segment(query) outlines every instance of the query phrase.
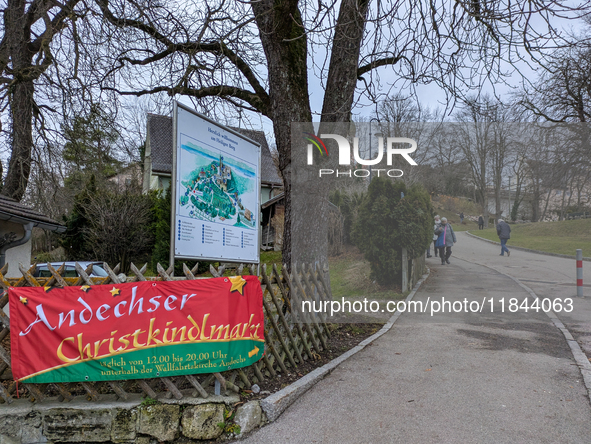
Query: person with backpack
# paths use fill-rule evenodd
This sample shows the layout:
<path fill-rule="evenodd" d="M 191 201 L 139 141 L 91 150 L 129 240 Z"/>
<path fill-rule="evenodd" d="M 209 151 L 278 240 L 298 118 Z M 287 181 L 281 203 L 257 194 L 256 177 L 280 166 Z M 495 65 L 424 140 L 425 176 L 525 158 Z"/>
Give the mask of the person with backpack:
<path fill-rule="evenodd" d="M 438 236 L 435 245 L 439 250 L 439 255 L 441 259 L 441 265 L 450 264 L 449 258 L 452 253 L 451 247 L 457 242 L 455 234 L 451 225 L 447 222 L 447 218 L 443 217 L 439 226 L 433 233 Z"/>

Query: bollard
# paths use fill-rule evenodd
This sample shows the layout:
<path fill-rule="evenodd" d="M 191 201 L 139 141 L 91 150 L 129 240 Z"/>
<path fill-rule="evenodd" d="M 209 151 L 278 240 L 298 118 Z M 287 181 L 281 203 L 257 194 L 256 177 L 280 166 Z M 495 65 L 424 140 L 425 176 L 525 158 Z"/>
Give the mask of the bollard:
<path fill-rule="evenodd" d="M 583 267 L 582 269 L 583 258 L 582 249 L 576 249 L 576 267 L 577 289 L 577 297 L 583 297 Z"/>

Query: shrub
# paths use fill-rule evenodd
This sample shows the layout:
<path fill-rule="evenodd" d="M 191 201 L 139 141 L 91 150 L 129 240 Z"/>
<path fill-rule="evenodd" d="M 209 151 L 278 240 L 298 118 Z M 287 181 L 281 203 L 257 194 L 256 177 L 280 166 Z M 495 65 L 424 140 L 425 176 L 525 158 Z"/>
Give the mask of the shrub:
<path fill-rule="evenodd" d="M 151 267 L 153 272 L 157 274 L 157 264 L 159 263 L 166 269 L 168 268 L 170 259 L 171 217 L 171 189 L 169 188 L 167 192 L 157 191 L 153 191 L 149 194 L 151 202 L 151 221 L 148 228 L 151 235 L 154 240 L 154 244 L 151 257 Z M 196 261 L 186 261 L 176 260 L 174 274 L 177 275 L 183 275 L 182 265 L 184 261 L 190 269 L 195 265 Z M 200 261 L 199 264 L 198 273 L 206 272 L 209 268 L 209 262 Z"/>
<path fill-rule="evenodd" d="M 83 231 L 85 243 L 92 249 L 96 258 L 103 260 L 114 267 L 118 262 L 121 266 L 121 272 L 128 273 L 132 261 L 141 262 L 147 259 L 153 243 L 151 236 L 147 228 L 150 220 L 150 201 L 147 196 L 126 192 L 121 193 L 101 192 L 92 197 L 87 207 L 88 224 Z"/>
<path fill-rule="evenodd" d="M 408 188 L 402 181 L 395 182 L 382 178 L 374 178 L 371 183 L 366 196 L 361 204 L 359 214 L 353 230 L 353 240 L 369 262 L 371 267 L 371 275 L 380 285 L 389 285 L 401 283 L 401 266 L 402 248 L 406 248 L 409 256 L 414 258 L 424 253 L 432 238 L 432 220 L 433 212 L 428 193 L 419 183 Z"/>

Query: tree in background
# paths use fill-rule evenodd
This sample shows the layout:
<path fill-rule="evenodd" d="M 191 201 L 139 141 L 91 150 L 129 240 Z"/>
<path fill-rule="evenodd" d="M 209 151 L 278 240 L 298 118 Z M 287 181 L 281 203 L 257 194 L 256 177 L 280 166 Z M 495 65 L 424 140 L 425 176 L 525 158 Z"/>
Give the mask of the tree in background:
<path fill-rule="evenodd" d="M 151 218 L 151 199 L 147 196 L 123 190 L 110 190 L 97 187 L 95 178 L 91 175 L 83 190 L 76 195 L 74 205 L 70 212 L 64 219 L 67 228 L 61 239 L 61 245 L 64 249 L 67 260 L 83 261 L 88 260 L 98 260 L 107 262 L 112 267 L 120 263 L 122 272 L 128 272 L 131 261 L 144 262 L 149 259 L 153 244 L 152 233 L 149 229 Z"/>
<path fill-rule="evenodd" d="M 97 188 L 95 178 L 91 175 L 84 188 L 74 197 L 74 204 L 68 215 L 63 216 L 64 222 L 67 228 L 65 232 L 60 239 L 60 243 L 63 248 L 67 260 L 99 260 L 95 256 L 92 247 L 86 241 L 86 229 L 89 224 L 89 218 L 88 209 L 91 202 L 97 193 Z"/>
<path fill-rule="evenodd" d="M 63 149 L 63 157 L 68 163 L 69 171 L 65 181 L 65 185 L 80 190 L 80 185 L 85 183 L 90 175 L 94 176 L 96 181 L 101 182 L 116 173 L 121 163 L 115 156 L 115 143 L 119 140 L 119 135 L 114 117 L 108 114 L 98 104 L 92 104 L 86 114 L 76 116 L 62 125 L 63 134 L 66 142 Z"/>
<path fill-rule="evenodd" d="M 401 181 L 393 181 L 383 178 L 374 178 L 370 185 L 366 196 L 361 205 L 359 216 L 354 227 L 353 238 L 356 244 L 370 264 L 372 276 L 380 285 L 389 285 L 401 283 L 402 248 L 406 248 L 410 258 L 424 254 L 427 247 L 432 240 L 433 235 L 432 208 L 429 195 L 420 184 L 415 184 L 407 188 L 406 184 Z"/>
<path fill-rule="evenodd" d="M 339 189 L 336 189 L 330 194 L 329 199 L 332 204 L 338 207 L 343 217 L 343 242 L 346 244 L 353 244 L 352 236 L 353 228 L 358 217 L 360 207 L 365 193 L 351 191 L 350 193 Z"/>
<path fill-rule="evenodd" d="M 148 196 L 125 192 L 107 192 L 95 193 L 90 197 L 86 212 L 88 224 L 82 230 L 85 246 L 92 250 L 94 258 L 107 262 L 112 266 L 120 264 L 122 272 L 128 273 L 132 260 L 144 262 L 149 259 L 153 244 L 153 240 L 149 230 L 151 201 Z"/>
<path fill-rule="evenodd" d="M 532 84 L 525 84 L 523 90 L 518 96 L 519 102 L 535 119 L 556 124 L 547 128 L 561 127 L 562 139 L 568 141 L 558 149 L 554 149 L 552 155 L 554 161 L 552 165 L 537 164 L 538 168 L 552 169 L 555 180 L 546 179 L 546 201 L 540 219 L 544 218 L 548 209 L 548 199 L 553 191 L 560 191 L 562 196 L 559 209 L 555 209 L 561 221 L 565 216 L 568 208 L 572 205 L 577 212 L 584 208 L 586 193 L 583 191 L 591 186 L 591 132 L 589 125 L 591 118 L 591 45 L 588 40 L 591 35 L 591 20 L 587 15 L 585 19 L 587 26 L 583 33 L 574 37 L 574 44 L 566 48 L 559 49 L 550 56 L 540 77 Z M 539 213 L 541 194 L 537 188 L 533 204 L 535 216 Z M 536 147 L 530 146 L 529 159 L 536 155 Z"/>

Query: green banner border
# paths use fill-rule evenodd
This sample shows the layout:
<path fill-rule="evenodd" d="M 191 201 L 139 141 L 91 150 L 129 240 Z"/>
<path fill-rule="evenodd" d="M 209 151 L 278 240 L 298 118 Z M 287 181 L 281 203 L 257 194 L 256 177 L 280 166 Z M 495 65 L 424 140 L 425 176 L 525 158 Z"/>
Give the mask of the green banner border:
<path fill-rule="evenodd" d="M 96 359 L 89 359 L 49 369 L 23 378 L 18 381 L 29 383 L 46 383 L 123 380 L 157 378 L 184 375 L 219 372 L 250 366 L 262 358 L 265 346 L 264 340 L 244 339 L 240 340 L 198 343 L 190 342 L 169 344 L 163 347 L 155 347 L 136 349 L 128 352 L 118 353 Z"/>

